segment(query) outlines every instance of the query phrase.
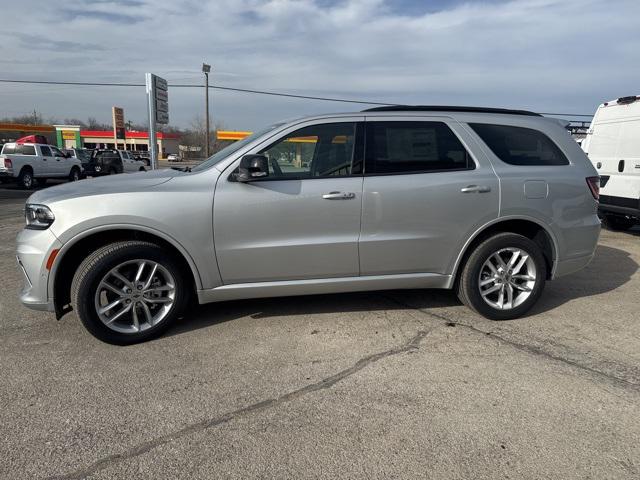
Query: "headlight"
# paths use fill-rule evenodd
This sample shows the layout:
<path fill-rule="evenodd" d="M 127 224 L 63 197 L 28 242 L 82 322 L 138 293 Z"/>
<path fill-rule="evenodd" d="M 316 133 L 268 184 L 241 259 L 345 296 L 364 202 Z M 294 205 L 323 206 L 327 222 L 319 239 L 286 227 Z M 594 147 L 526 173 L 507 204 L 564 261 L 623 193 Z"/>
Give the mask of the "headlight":
<path fill-rule="evenodd" d="M 55 217 L 49 208 L 46 205 L 30 204 L 25 205 L 25 211 L 26 229 L 32 229 L 43 230 L 48 228 L 55 221 Z"/>

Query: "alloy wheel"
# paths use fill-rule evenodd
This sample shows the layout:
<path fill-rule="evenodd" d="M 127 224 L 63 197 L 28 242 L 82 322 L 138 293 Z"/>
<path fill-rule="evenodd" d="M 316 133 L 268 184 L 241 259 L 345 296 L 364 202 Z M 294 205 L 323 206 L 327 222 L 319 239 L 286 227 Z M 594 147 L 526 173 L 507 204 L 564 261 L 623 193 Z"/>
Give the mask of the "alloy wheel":
<path fill-rule="evenodd" d="M 501 310 L 507 310 L 515 308 L 522 304 L 532 294 L 536 281 L 536 269 L 534 260 L 529 253 L 520 248 L 504 248 L 495 252 L 487 258 L 480 270 L 478 286 L 481 296 L 486 303 L 492 307 Z"/>
<path fill-rule="evenodd" d="M 150 260 L 138 259 L 125 262 L 118 265 L 105 274 L 99 283 L 95 295 L 95 309 L 99 318 L 108 328 L 121 333 L 138 333 L 149 329 L 157 325 L 167 317 L 175 301 L 176 295 L 176 283 L 170 272 L 159 263 Z"/>

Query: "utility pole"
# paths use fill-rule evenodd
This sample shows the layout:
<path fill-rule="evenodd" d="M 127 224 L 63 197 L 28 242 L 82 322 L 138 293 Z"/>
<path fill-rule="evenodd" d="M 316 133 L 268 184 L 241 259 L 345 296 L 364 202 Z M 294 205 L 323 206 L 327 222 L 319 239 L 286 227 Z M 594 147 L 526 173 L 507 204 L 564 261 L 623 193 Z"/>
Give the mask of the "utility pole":
<path fill-rule="evenodd" d="M 210 65 L 203 63 L 202 66 L 202 71 L 205 75 L 205 125 L 206 129 L 205 138 L 205 150 L 206 158 L 210 157 L 210 136 L 209 103 L 209 74 L 211 69 Z"/>

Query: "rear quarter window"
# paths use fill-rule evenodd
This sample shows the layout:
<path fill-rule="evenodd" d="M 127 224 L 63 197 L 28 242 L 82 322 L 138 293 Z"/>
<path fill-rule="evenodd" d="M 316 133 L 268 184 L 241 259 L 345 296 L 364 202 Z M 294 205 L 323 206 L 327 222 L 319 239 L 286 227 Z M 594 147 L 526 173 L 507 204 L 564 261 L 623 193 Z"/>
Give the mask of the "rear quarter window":
<path fill-rule="evenodd" d="M 569 165 L 568 159 L 556 144 L 545 134 L 535 129 L 520 127 L 501 125 L 471 123 L 469 125 L 487 145 L 498 158 L 507 164 L 521 166 L 546 166 Z"/>

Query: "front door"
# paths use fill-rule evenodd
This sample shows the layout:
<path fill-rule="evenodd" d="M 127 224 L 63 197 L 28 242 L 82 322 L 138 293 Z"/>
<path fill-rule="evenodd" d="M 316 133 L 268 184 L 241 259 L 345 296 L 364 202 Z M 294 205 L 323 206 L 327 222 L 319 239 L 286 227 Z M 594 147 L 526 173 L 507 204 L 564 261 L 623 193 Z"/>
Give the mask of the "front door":
<path fill-rule="evenodd" d="M 54 166 L 55 160 L 51 147 L 42 145 L 39 147 L 42 159 L 34 170 L 34 176 L 46 176 L 48 175 L 55 176 L 56 171 Z"/>
<path fill-rule="evenodd" d="M 52 167 L 56 176 L 68 176 L 71 170 L 69 159 L 67 159 L 65 154 L 62 151 L 55 147 L 51 147 L 52 152 L 54 157 L 54 161 L 52 163 Z"/>
<path fill-rule="evenodd" d="M 246 183 L 236 182 L 232 172 L 237 164 L 226 170 L 217 181 L 214 202 L 214 231 L 216 254 L 222 279 L 225 284 L 355 276 L 359 275 L 358 242 L 360 227 L 362 183 L 362 150 L 357 119 L 341 119 L 337 121 L 290 128 L 276 141 L 251 153 L 265 154 L 269 161 L 269 175 L 263 179 Z"/>
<path fill-rule="evenodd" d="M 467 240 L 481 226 L 497 217 L 499 205 L 499 182 L 487 159 L 472 155 L 467 147 L 473 140 L 461 126 L 446 118 L 421 118 L 409 117 L 367 122 L 365 175 L 363 191 L 362 231 L 359 249 L 362 275 L 417 273 L 450 274 L 458 254 Z"/>

